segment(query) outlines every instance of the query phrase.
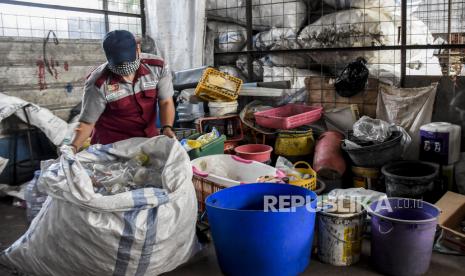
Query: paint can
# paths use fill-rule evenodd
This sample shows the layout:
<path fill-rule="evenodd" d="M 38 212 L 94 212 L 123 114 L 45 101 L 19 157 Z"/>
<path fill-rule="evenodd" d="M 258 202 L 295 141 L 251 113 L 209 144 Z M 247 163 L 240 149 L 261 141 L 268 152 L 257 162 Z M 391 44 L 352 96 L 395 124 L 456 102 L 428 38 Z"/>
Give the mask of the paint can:
<path fill-rule="evenodd" d="M 321 211 L 318 212 L 318 257 L 322 262 L 338 266 L 348 266 L 358 262 L 360 258 L 362 242 L 362 237 L 364 230 L 364 221 L 366 216 L 366 212 L 361 204 L 354 201 L 346 200 L 336 200 L 338 201 L 326 202 L 323 203 Z"/>

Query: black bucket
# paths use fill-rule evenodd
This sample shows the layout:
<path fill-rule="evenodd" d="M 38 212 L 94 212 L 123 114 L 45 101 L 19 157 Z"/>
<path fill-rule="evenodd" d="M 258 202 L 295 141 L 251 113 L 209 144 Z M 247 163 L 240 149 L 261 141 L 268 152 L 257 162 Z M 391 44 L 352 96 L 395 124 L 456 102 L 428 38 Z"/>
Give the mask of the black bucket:
<path fill-rule="evenodd" d="M 388 197 L 423 198 L 428 192 L 432 192 L 434 188 L 434 184 L 439 172 L 439 166 L 435 164 L 417 161 L 395 161 L 382 167 L 382 173 L 385 177 L 386 191 Z"/>
<path fill-rule="evenodd" d="M 346 147 L 345 143 L 342 143 L 342 148 L 349 156 L 352 161 L 356 166 L 365 167 L 379 167 L 391 161 L 400 159 L 403 151 L 402 147 L 401 142 L 403 136 L 402 132 L 394 131 L 389 139 L 383 143 L 363 145 L 361 148 L 349 149 Z M 348 137 L 352 137 L 352 131 L 349 130 Z"/>

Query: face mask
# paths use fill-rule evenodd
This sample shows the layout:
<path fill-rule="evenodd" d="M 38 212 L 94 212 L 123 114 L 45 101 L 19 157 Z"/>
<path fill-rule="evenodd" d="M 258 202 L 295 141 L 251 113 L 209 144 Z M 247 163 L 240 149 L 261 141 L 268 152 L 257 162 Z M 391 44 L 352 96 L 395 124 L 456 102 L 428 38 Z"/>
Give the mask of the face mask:
<path fill-rule="evenodd" d="M 131 73 L 135 73 L 138 69 L 140 65 L 140 59 L 138 58 L 133 62 L 127 63 L 120 65 L 112 65 L 108 64 L 108 67 L 110 71 L 116 74 L 123 76 L 127 76 L 133 74 Z"/>

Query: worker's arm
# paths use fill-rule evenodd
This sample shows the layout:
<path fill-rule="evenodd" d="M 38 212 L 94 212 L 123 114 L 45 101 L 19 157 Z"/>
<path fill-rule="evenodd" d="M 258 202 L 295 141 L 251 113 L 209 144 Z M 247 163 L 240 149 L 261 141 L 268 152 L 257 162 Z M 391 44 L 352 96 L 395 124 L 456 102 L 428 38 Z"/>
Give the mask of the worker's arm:
<path fill-rule="evenodd" d="M 80 122 L 78 126 L 75 130 L 75 136 L 71 144 L 75 151 L 77 151 L 81 148 L 84 143 L 90 136 L 92 132 L 95 125 L 94 123 L 90 123 Z"/>
<path fill-rule="evenodd" d="M 175 117 L 175 109 L 173 100 L 170 96 L 170 98 L 162 100 L 159 100 L 160 120 L 161 126 L 173 126 Z M 168 128 L 164 128 L 162 133 L 161 134 L 168 136 L 172 139 L 175 135 L 172 129 Z"/>
<path fill-rule="evenodd" d="M 93 80 L 87 80 L 85 85 L 83 97 L 82 102 L 82 108 L 79 119 L 79 124 L 75 131 L 75 136 L 71 144 L 76 152 L 79 150 L 87 139 L 91 136 L 95 124 L 106 107 L 106 100 L 104 96 L 94 84 Z"/>
<path fill-rule="evenodd" d="M 166 65 L 165 65 L 162 70 L 158 84 L 158 100 L 160 115 L 160 122 L 162 127 L 165 126 L 173 126 L 175 118 L 175 108 L 174 104 L 173 99 L 174 90 L 172 82 L 172 77 L 171 73 Z M 172 138 L 175 137 L 175 134 L 171 128 L 164 127 L 162 134 L 168 136 Z"/>

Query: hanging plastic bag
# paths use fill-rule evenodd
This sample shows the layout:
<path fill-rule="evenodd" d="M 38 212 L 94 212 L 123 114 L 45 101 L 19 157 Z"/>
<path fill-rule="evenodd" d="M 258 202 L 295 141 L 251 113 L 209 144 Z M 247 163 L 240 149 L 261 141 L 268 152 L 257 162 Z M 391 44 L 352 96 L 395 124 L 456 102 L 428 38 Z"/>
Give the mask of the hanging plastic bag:
<path fill-rule="evenodd" d="M 409 134 L 403 127 L 392 124 L 390 128 L 392 132 L 394 131 L 398 131 L 402 133 L 401 145 L 403 149 L 403 153 L 404 155 L 407 151 L 412 141 L 412 139 Z"/>
<path fill-rule="evenodd" d="M 402 127 L 408 132 L 412 140 L 411 145 L 404 154 L 404 158 L 413 160 L 418 159 L 420 142 L 420 127 L 431 122 L 432 115 L 438 83 L 435 83 L 427 87 L 413 88 L 399 88 L 386 84 L 380 83 L 377 104 L 377 118 Z"/>
<path fill-rule="evenodd" d="M 335 85 L 336 92 L 343 97 L 351 97 L 365 89 L 368 81 L 369 71 L 366 65 L 368 63 L 364 58 L 360 57 L 355 61 L 348 64 L 336 80 Z"/>

